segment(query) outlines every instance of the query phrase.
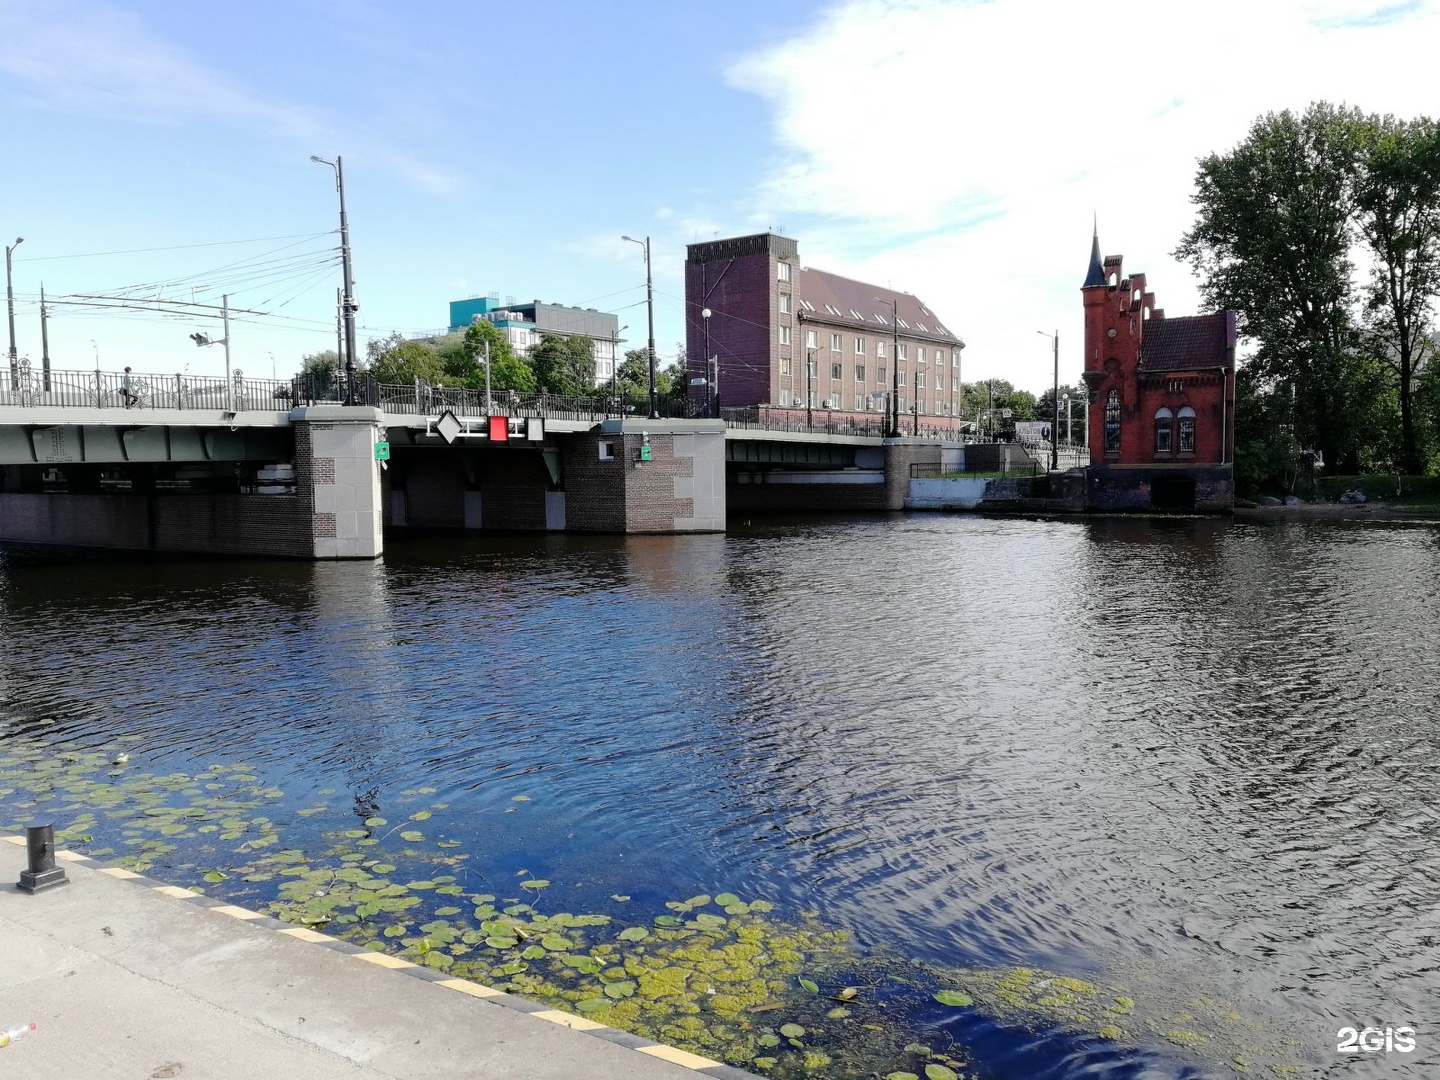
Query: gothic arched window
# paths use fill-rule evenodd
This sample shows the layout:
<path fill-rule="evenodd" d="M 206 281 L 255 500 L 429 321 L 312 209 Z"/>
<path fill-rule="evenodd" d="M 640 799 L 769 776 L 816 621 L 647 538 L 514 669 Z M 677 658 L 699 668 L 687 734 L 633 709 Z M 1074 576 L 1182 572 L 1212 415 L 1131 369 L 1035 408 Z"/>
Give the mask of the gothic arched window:
<path fill-rule="evenodd" d="M 1161 407 L 1155 414 L 1155 453 L 1160 454 L 1168 454 L 1172 452 L 1173 446 L 1173 416 L 1170 409 Z"/>
<path fill-rule="evenodd" d="M 1183 454 L 1193 454 L 1195 450 L 1195 432 L 1196 414 L 1192 407 L 1184 406 L 1178 412 L 1178 451 Z"/>
<path fill-rule="evenodd" d="M 1118 454 L 1120 450 L 1120 418 L 1121 414 L 1118 390 L 1111 389 L 1108 393 L 1106 400 L 1104 415 L 1104 423 L 1105 453 L 1110 454 Z"/>

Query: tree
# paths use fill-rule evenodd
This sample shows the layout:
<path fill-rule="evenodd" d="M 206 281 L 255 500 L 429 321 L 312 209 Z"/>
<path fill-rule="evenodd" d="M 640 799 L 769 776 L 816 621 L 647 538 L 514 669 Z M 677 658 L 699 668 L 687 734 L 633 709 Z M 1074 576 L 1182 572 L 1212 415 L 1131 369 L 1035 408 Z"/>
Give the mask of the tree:
<path fill-rule="evenodd" d="M 1035 420 L 1037 413 L 1035 396 L 1026 391 L 1019 391 L 1006 379 L 988 379 L 962 385 L 962 415 L 978 423 L 983 434 L 1007 439 L 1013 435 L 1015 421 Z M 1003 415 L 1008 408 L 1010 416 Z"/>
<path fill-rule="evenodd" d="M 308 388 L 305 392 L 311 397 L 322 399 L 338 395 L 338 388 L 342 378 L 337 350 L 326 350 L 321 352 L 304 356 L 297 377 L 305 381 Z"/>
<path fill-rule="evenodd" d="M 595 390 L 593 342 L 589 337 L 578 335 L 566 339 L 554 334 L 544 334 L 540 343 L 531 350 L 530 360 L 539 388 L 554 393 L 572 395 L 585 395 Z"/>
<path fill-rule="evenodd" d="M 444 372 L 439 355 L 434 346 L 424 341 L 408 339 L 398 332 L 381 339 L 372 339 L 367 345 L 367 357 L 370 370 L 376 380 L 381 383 L 399 384 L 412 383 L 417 379 L 433 384 L 444 381 Z"/>
<path fill-rule="evenodd" d="M 1261 385 L 1289 384 L 1293 392 L 1295 433 L 1307 445 L 1320 447 L 1328 469 L 1356 457 L 1358 396 L 1368 382 L 1351 309 L 1350 227 L 1354 181 L 1360 163 L 1359 114 L 1318 102 L 1299 117 L 1288 111 L 1259 118 L 1241 144 L 1226 154 L 1212 154 L 1200 162 L 1193 199 L 1198 218 L 1175 252 L 1199 272 L 1206 302 L 1238 311 L 1242 332 L 1257 345 L 1252 363 Z"/>
<path fill-rule="evenodd" d="M 1359 230 L 1374 261 L 1364 301 L 1366 339 L 1374 356 L 1395 372 L 1399 417 L 1398 461 L 1405 473 L 1416 474 L 1426 471 L 1416 413 L 1417 378 L 1433 353 L 1431 331 L 1434 299 L 1440 290 L 1440 126 L 1426 118 L 1408 122 L 1390 116 L 1369 118 L 1360 131 L 1362 153 L 1354 190 Z"/>
<path fill-rule="evenodd" d="M 1088 391 L 1083 385 L 1075 386 L 1061 385 L 1060 390 L 1060 405 L 1057 413 L 1054 403 L 1054 388 L 1047 388 L 1038 398 L 1035 405 L 1035 418 L 1042 420 L 1057 420 L 1059 439 L 1066 440 L 1068 428 L 1068 441 L 1078 445 L 1085 443 L 1084 432 L 1088 417 Z M 1069 398 L 1067 419 L 1067 407 L 1065 399 L 1068 394 Z"/>
<path fill-rule="evenodd" d="M 492 391 L 511 390 L 519 392 L 533 392 L 536 388 L 535 373 L 528 360 L 514 352 L 505 334 L 490 321 L 479 320 L 468 326 L 463 336 L 463 351 L 448 367 L 465 386 L 482 389 L 485 385 L 485 359 L 488 351 L 490 370 L 490 386 Z"/>
<path fill-rule="evenodd" d="M 623 396 L 648 396 L 649 378 L 648 349 L 641 348 L 626 351 L 624 361 L 618 365 L 616 373 L 617 390 Z"/>

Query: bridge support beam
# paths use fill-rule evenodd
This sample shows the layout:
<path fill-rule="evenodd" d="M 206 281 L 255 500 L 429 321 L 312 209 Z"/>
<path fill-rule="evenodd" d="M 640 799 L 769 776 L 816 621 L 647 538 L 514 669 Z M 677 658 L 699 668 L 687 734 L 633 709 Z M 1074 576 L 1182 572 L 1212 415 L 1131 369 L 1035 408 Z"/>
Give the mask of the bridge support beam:
<path fill-rule="evenodd" d="M 375 456 L 376 443 L 384 440 L 383 412 L 377 408 L 334 405 L 299 407 L 289 415 L 295 431 L 297 493 L 311 502 L 314 559 L 374 559 L 383 553 L 380 465 Z"/>

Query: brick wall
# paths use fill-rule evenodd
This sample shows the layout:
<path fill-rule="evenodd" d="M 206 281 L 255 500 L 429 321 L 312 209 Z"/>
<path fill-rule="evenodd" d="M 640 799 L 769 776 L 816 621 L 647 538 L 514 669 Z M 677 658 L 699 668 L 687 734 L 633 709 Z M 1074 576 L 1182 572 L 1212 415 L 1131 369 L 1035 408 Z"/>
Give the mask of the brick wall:
<path fill-rule="evenodd" d="M 624 440 L 617 434 L 588 432 L 564 438 L 561 443 L 563 474 L 565 479 L 567 531 L 618 533 L 626 531 L 625 482 L 632 463 L 626 457 Z M 599 447 L 603 441 L 613 446 L 613 460 L 600 460 Z"/>
<path fill-rule="evenodd" d="M 480 488 L 482 493 L 482 526 L 488 530 L 523 531 L 546 531 L 545 493 L 549 488 L 549 475 L 539 450 L 504 448 L 479 455 Z"/>
<path fill-rule="evenodd" d="M 1154 509 L 1155 483 L 1194 482 L 1194 511 L 1212 513 L 1229 513 L 1233 508 L 1234 490 L 1233 469 L 1229 464 L 1191 467 L 1091 466 L 1087 471 L 1086 508 L 1091 511 L 1150 511 Z"/>
<path fill-rule="evenodd" d="M 676 477 L 693 477 L 693 458 L 679 457 L 675 454 L 675 436 L 671 434 L 652 434 L 648 437 L 653 460 L 641 463 L 636 460 L 645 439 L 638 433 L 626 433 L 623 437 L 625 473 L 625 532 L 633 533 L 670 532 L 675 528 L 676 518 L 694 518 L 694 499 L 676 497 Z"/>

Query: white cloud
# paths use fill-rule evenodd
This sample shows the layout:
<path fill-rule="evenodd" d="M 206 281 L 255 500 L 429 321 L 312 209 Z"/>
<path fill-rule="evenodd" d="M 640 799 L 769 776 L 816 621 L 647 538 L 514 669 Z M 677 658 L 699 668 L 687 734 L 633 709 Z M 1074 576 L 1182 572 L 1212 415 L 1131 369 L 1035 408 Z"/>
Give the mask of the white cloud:
<path fill-rule="evenodd" d="M 0 72 L 24 89 L 30 106 L 133 123 L 186 126 L 216 124 L 287 140 L 322 152 L 339 141 L 352 156 L 384 165 L 421 190 L 442 194 L 460 188 L 458 179 L 386 139 L 358 130 L 345 131 L 346 124 L 317 110 L 273 100 L 153 32 L 140 17 L 98 0 L 7 0 L 0 8 Z"/>
<path fill-rule="evenodd" d="M 1079 287 L 1088 258 L 1092 212 L 1098 215 L 1104 253 L 1124 253 L 1129 270 L 1144 270 L 1160 304 L 1171 314 L 1195 313 L 1199 303 L 1195 280 L 1170 254 L 1189 225 L 1196 159 L 1238 143 L 1258 115 L 1323 99 L 1409 116 L 1434 108 L 1428 68 L 1415 54 L 1417 43 L 1440 40 L 1434 0 L 1389 3 L 1220 0 L 1112 8 L 1012 0 L 856 0 L 837 6 L 797 37 L 740 60 L 729 72 L 731 83 L 772 103 L 776 152 L 770 174 L 755 193 L 750 222 L 796 221 L 804 262 L 915 292 L 926 299 L 967 340 L 966 377 L 1001 376 L 1036 391 L 1050 382 L 1049 345 L 1033 331 L 1060 329 L 1063 380 L 1074 380 L 1082 366 Z"/>

